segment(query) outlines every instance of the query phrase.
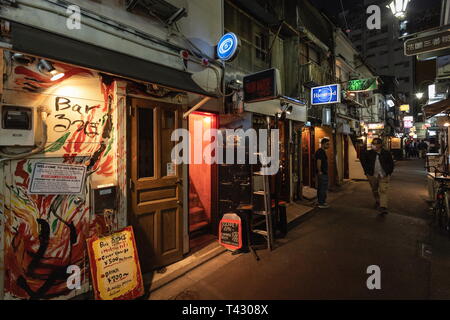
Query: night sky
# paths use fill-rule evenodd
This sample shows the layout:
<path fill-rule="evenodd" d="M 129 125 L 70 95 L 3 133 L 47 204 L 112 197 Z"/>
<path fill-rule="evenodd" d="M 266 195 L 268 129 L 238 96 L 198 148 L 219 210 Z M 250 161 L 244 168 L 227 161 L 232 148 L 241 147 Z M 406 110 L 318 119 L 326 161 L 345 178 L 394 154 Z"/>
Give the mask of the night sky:
<path fill-rule="evenodd" d="M 317 8 L 321 9 L 330 16 L 335 17 L 341 12 L 342 12 L 340 0 L 310 0 Z M 424 9 L 428 7 L 435 7 L 440 8 L 441 4 L 441 0 L 411 0 L 408 6 L 408 11 L 419 11 Z M 357 4 L 361 3 L 364 0 L 342 0 L 342 4 L 345 10 L 350 9 L 350 10 Z"/>

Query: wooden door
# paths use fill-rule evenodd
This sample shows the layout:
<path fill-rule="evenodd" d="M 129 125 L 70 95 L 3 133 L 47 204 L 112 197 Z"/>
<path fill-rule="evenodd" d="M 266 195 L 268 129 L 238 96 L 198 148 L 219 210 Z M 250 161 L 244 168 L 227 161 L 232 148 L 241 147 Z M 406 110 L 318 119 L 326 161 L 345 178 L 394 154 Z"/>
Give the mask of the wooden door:
<path fill-rule="evenodd" d="M 351 138 L 346 135 L 343 135 L 344 139 L 344 179 L 349 179 L 349 143 L 348 139 L 350 139 Z"/>
<path fill-rule="evenodd" d="M 170 138 L 174 129 L 181 127 L 181 108 L 170 104 L 139 99 L 131 99 L 131 184 L 131 221 L 135 229 L 137 244 L 143 272 L 147 272 L 155 268 L 170 264 L 181 259 L 183 252 L 183 219 L 181 166 L 175 166 L 171 164 L 171 151 L 175 144 Z"/>
<path fill-rule="evenodd" d="M 303 184 L 304 186 L 315 187 L 315 159 L 314 154 L 315 156 L 314 137 L 314 130 L 310 127 L 305 127 L 302 132 L 302 140 L 301 144 L 302 148 L 302 168 Z"/>
<path fill-rule="evenodd" d="M 293 184 L 292 183 L 293 192 L 293 201 L 301 200 L 302 180 L 302 126 L 297 123 L 293 123 L 293 133 L 292 142 L 293 140 L 292 161 L 293 166 L 292 168 L 293 180 L 292 178 Z"/>

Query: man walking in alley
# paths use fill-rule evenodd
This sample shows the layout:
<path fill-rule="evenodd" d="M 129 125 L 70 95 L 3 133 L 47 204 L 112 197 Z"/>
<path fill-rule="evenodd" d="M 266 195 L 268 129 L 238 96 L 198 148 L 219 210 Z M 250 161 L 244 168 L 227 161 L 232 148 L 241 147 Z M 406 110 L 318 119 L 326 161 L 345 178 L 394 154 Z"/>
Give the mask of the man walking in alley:
<path fill-rule="evenodd" d="M 425 159 L 425 156 L 427 152 L 428 148 L 428 147 L 427 143 L 423 140 L 421 140 L 421 142 L 419 144 L 418 148 L 420 153 L 420 157 L 421 159 Z"/>
<path fill-rule="evenodd" d="M 318 208 L 327 208 L 330 206 L 326 202 L 328 186 L 328 158 L 326 152 L 330 146 L 330 140 L 327 138 L 323 138 L 321 141 L 321 147 L 317 150 L 315 154 L 317 175 L 317 179 L 318 185 L 317 190 Z"/>
<path fill-rule="evenodd" d="M 388 214 L 388 192 L 390 177 L 394 169 L 394 164 L 392 156 L 390 152 L 382 148 L 382 141 L 379 137 L 372 140 L 372 150 L 363 153 L 360 160 L 371 187 L 376 202 L 374 207 L 379 210 L 381 214 Z"/>

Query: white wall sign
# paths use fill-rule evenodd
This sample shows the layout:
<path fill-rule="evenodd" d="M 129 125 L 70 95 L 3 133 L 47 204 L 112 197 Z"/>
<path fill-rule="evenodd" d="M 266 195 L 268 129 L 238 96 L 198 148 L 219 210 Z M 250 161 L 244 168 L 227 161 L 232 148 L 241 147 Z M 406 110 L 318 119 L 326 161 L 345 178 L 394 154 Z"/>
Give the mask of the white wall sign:
<path fill-rule="evenodd" d="M 86 166 L 80 165 L 72 165 L 56 163 L 38 163 L 35 164 L 28 192 L 31 194 L 80 194 L 85 181 L 86 171 Z"/>
<path fill-rule="evenodd" d="M 167 176 L 176 176 L 176 167 L 174 163 L 170 162 L 168 163 L 167 164 Z"/>

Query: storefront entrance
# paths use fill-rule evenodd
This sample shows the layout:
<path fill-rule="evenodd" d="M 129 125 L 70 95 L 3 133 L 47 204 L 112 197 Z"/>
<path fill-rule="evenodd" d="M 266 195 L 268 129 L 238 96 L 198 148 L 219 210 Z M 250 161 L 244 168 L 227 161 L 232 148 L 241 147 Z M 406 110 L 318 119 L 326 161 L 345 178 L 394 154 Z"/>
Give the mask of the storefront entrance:
<path fill-rule="evenodd" d="M 349 179 L 350 174 L 349 173 L 349 144 L 348 140 L 351 138 L 347 135 L 344 135 L 344 175 L 344 179 Z"/>
<path fill-rule="evenodd" d="M 313 128 L 309 127 L 304 127 L 302 130 L 302 140 L 301 144 L 302 150 L 302 181 L 304 186 L 315 187 L 315 169 L 314 160 L 315 148 L 314 139 L 315 141 L 314 134 L 315 132 Z"/>
<path fill-rule="evenodd" d="M 171 142 L 171 135 L 174 129 L 181 127 L 181 107 L 166 103 L 140 99 L 131 99 L 131 109 L 130 167 L 131 171 L 130 189 L 131 195 L 131 213 L 129 219 L 135 230 L 142 271 L 147 272 L 157 267 L 170 264 L 181 259 L 183 254 L 183 219 L 181 166 L 172 165 L 171 152 L 175 142 Z"/>
<path fill-rule="evenodd" d="M 302 133 L 302 129 L 303 125 L 302 123 L 294 122 L 292 125 L 292 140 L 293 144 L 292 146 L 293 150 L 292 151 L 292 200 L 295 201 L 301 200 L 302 194 Z"/>
<path fill-rule="evenodd" d="M 217 116 L 211 113 L 199 112 L 194 112 L 189 115 L 190 150 L 189 181 L 189 240 L 191 253 L 196 251 L 216 239 L 215 232 L 215 204 L 215 187 L 217 183 L 216 165 L 204 157 L 209 157 L 212 155 L 206 155 L 208 146 L 215 141 L 208 132 L 208 130 L 217 128 Z"/>

